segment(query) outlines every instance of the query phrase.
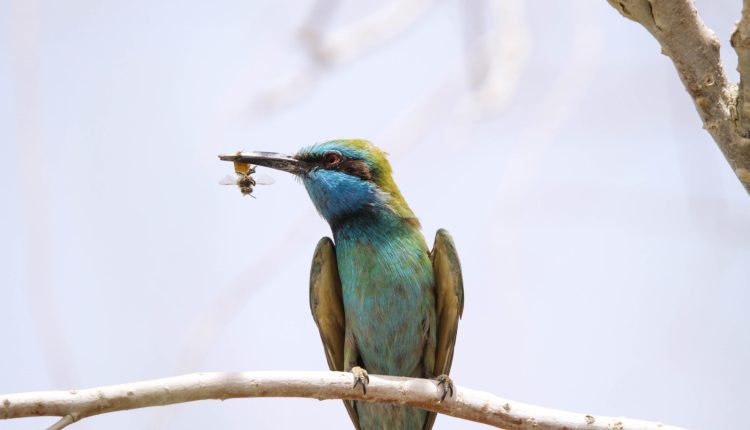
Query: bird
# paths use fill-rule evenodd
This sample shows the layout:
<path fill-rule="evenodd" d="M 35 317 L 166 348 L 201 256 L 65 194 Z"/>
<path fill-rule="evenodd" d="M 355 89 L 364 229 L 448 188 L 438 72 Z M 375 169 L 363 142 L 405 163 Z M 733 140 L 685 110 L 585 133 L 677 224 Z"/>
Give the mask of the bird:
<path fill-rule="evenodd" d="M 370 373 L 398 376 L 436 379 L 444 400 L 447 395 L 453 395 L 454 385 L 448 374 L 452 364 L 458 324 L 463 312 L 464 300 L 461 267 L 452 237 L 444 228 L 437 231 L 433 247 L 429 250 L 419 222 L 396 185 L 386 153 L 370 142 L 362 139 L 343 139 L 314 144 L 301 149 L 293 156 L 269 152 L 245 152 L 218 156 L 222 160 L 249 163 L 288 172 L 301 179 L 316 209 L 330 226 L 333 238 L 323 237 L 316 246 L 311 267 L 309 291 L 311 312 L 319 330 L 329 368 L 333 371 L 352 372 L 354 379 L 353 388 L 360 386 L 365 395 Z M 435 422 L 436 413 L 412 407 L 361 401 L 344 400 L 345 407 L 356 429 L 430 430 Z"/>

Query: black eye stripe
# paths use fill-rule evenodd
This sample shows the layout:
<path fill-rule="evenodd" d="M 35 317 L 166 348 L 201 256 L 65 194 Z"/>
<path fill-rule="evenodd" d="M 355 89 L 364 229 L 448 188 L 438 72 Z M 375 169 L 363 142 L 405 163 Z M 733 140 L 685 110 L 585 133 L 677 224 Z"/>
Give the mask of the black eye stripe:
<path fill-rule="evenodd" d="M 327 169 L 339 171 L 368 181 L 372 180 L 372 173 L 369 168 L 369 167 L 363 160 L 350 158 L 342 155 L 342 160 L 338 163 L 330 167 L 326 159 L 327 154 L 321 154 L 319 155 L 307 155 L 299 158 L 303 161 L 315 164 L 321 169 Z"/>
<path fill-rule="evenodd" d="M 321 165 L 326 164 L 326 157 L 327 153 L 322 155 L 307 155 L 300 157 L 299 156 L 300 160 L 315 164 L 317 164 Z M 346 160 L 346 158 L 343 159 Z"/>
<path fill-rule="evenodd" d="M 372 179 L 372 175 L 368 165 L 364 161 L 355 159 L 348 159 L 344 158 L 343 160 L 333 167 L 333 169 L 337 170 L 350 175 L 355 176 L 368 181 Z"/>

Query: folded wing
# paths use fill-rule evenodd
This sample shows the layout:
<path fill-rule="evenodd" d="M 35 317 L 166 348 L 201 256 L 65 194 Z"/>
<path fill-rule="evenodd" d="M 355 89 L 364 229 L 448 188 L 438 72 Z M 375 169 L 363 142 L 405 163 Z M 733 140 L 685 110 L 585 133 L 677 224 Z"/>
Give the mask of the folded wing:
<path fill-rule="evenodd" d="M 441 229 L 436 233 L 435 242 L 431 254 L 433 268 L 435 280 L 436 315 L 437 324 L 435 362 L 433 373 L 436 376 L 444 374 L 449 374 L 452 363 L 459 319 L 462 315 L 464 304 L 463 283 L 460 264 L 453 240 L 447 230 Z M 431 429 L 436 417 L 436 413 L 430 413 L 425 424 L 425 430 Z"/>
<path fill-rule="evenodd" d="M 313 259 L 310 276 L 310 306 L 313 317 L 318 327 L 323 344 L 329 369 L 333 371 L 344 371 L 344 345 L 345 321 L 342 297 L 342 289 L 338 272 L 334 244 L 330 238 L 324 237 L 318 242 Z M 352 401 L 344 400 L 347 411 L 356 429 L 360 430 L 358 417 Z"/>

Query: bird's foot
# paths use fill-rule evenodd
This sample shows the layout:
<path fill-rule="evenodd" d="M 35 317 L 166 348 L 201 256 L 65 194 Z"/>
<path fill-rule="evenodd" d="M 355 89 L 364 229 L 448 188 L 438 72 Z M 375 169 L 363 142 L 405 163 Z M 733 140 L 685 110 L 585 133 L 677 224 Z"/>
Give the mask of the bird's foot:
<path fill-rule="evenodd" d="M 442 374 L 434 378 L 437 382 L 438 389 L 442 389 L 442 393 L 441 397 L 440 402 L 444 401 L 450 392 L 450 397 L 453 397 L 454 393 L 454 385 L 452 379 L 446 374 Z"/>
<path fill-rule="evenodd" d="M 351 369 L 351 373 L 353 374 L 354 378 L 354 382 L 353 389 L 360 385 L 362 386 L 363 394 L 366 394 L 366 388 L 369 383 L 369 375 L 365 369 L 358 366 L 356 366 Z"/>

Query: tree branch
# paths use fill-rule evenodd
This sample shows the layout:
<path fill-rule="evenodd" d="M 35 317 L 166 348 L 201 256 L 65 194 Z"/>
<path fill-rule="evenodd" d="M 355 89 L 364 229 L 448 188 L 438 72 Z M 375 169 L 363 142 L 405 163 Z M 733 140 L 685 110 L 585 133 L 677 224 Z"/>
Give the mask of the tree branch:
<path fill-rule="evenodd" d="M 728 82 L 722 67 L 720 57 L 720 43 L 712 31 L 704 24 L 695 8 L 692 0 L 606 0 L 624 16 L 643 25 L 657 40 L 662 48 L 662 52 L 672 60 L 685 87 L 692 98 L 705 128 L 716 142 L 745 189 L 750 194 L 750 113 L 750 105 L 745 106 L 745 98 L 741 92 L 739 99 L 741 109 L 737 108 L 738 104 L 737 89 Z M 738 69 L 742 78 L 740 86 L 744 92 L 750 78 L 750 35 L 748 21 L 748 0 L 744 0 L 743 19 L 732 37 L 732 42 L 737 50 L 740 59 Z"/>
<path fill-rule="evenodd" d="M 731 37 L 730 41 L 736 52 L 738 57 L 738 64 L 737 69 L 740 75 L 739 89 L 737 99 L 737 110 L 739 131 L 743 137 L 750 137 L 750 1 L 744 0 L 740 21 L 737 25 Z"/>
<path fill-rule="evenodd" d="M 58 416 L 63 418 L 50 429 L 61 429 L 71 423 L 90 416 L 116 411 L 210 399 L 220 399 L 254 397 L 298 397 L 320 399 L 352 399 L 409 405 L 510 430 L 532 429 L 545 430 L 682 430 L 676 427 L 645 421 L 578 414 L 524 404 L 500 398 L 491 394 L 457 387 L 454 397 L 439 403 L 440 393 L 434 381 L 422 379 L 371 375 L 366 395 L 359 389 L 352 389 L 353 379 L 351 373 L 337 372 L 247 372 L 243 373 L 197 373 L 174 377 L 82 390 L 34 392 L 0 395 L 0 419 L 6 419 L 39 416 Z"/>

